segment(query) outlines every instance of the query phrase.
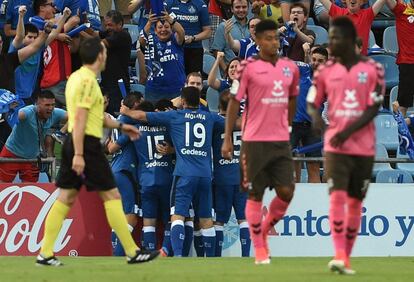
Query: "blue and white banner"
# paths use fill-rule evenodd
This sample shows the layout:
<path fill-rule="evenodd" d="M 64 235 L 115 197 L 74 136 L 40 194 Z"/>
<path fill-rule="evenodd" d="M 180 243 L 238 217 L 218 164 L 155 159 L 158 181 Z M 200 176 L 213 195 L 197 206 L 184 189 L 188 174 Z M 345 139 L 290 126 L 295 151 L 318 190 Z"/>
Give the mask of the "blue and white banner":
<path fill-rule="evenodd" d="M 414 210 L 413 206 L 414 184 L 371 184 L 364 205 L 360 232 L 353 251 L 353 256 L 414 256 Z M 297 184 L 294 197 L 285 217 L 276 226 L 269 238 L 269 245 L 272 257 L 283 256 L 332 256 L 334 252 L 330 232 L 328 219 L 329 201 L 327 184 Z M 233 214 L 229 223 L 225 227 L 225 234 L 223 250 L 223 256 L 233 256 L 237 257 L 241 254 L 237 222 Z M 264 198 L 264 215 L 267 211 L 267 206 L 275 195 L 275 191 L 267 191 Z M 252 245 L 252 256 L 254 250 Z"/>

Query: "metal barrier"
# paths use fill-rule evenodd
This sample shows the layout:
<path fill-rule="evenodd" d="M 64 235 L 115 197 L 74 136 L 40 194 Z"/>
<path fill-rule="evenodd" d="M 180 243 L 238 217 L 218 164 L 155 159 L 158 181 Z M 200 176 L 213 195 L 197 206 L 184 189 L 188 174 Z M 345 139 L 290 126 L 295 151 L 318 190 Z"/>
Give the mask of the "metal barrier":
<path fill-rule="evenodd" d="M 54 157 L 49 157 L 45 158 L 41 158 L 41 163 L 44 164 L 51 164 L 49 167 L 49 172 L 48 174 L 50 177 L 51 182 L 54 182 L 56 174 L 56 158 Z M 14 163 L 38 163 L 38 159 L 31 159 L 11 158 L 4 158 L 0 157 L 0 163 L 9 163 L 13 162 Z"/>
<path fill-rule="evenodd" d="M 376 163 L 414 163 L 414 160 L 397 158 L 378 158 L 373 161 Z M 314 162 L 322 162 L 326 159 L 323 157 L 293 157 L 293 161 Z"/>

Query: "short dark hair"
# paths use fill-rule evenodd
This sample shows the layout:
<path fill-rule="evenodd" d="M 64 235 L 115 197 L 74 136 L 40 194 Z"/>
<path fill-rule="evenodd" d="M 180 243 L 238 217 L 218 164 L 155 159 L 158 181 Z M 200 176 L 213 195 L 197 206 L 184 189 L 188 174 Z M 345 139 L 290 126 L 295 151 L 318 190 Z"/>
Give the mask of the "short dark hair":
<path fill-rule="evenodd" d="M 184 87 L 181 92 L 181 98 L 185 100 L 188 106 L 193 107 L 198 107 L 200 102 L 200 91 L 198 88 L 191 86 L 187 87 Z"/>
<path fill-rule="evenodd" d="M 138 96 L 138 98 L 139 96 L 141 101 L 144 97 L 144 96 L 141 92 L 137 91 L 130 91 L 130 94 L 133 94 Z"/>
<path fill-rule="evenodd" d="M 231 8 L 233 8 L 234 3 L 236 0 L 232 0 L 231 1 Z M 249 1 L 247 0 L 237 0 L 238 1 L 246 1 L 249 6 Z"/>
<path fill-rule="evenodd" d="M 142 102 L 138 105 L 137 110 L 140 110 L 146 112 L 154 112 L 155 108 L 153 104 L 149 101 L 144 101 Z"/>
<path fill-rule="evenodd" d="M 297 3 L 293 3 L 290 7 L 289 13 L 290 12 L 291 14 L 292 9 L 298 7 L 302 8 L 304 12 L 304 14 L 307 18 L 309 12 L 306 6 L 301 2 L 295 2 Z"/>
<path fill-rule="evenodd" d="M 133 92 L 134 93 L 131 93 L 127 94 L 123 100 L 123 104 L 128 107 L 133 109 L 136 103 L 140 103 L 142 98 L 142 93 L 141 95 L 138 91 L 139 94 L 137 94 Z"/>
<path fill-rule="evenodd" d="M 257 36 L 267 31 L 277 30 L 279 25 L 272 20 L 266 19 L 261 21 L 256 25 L 255 30 L 255 32 L 256 36 Z"/>
<path fill-rule="evenodd" d="M 92 38 L 88 38 L 81 42 L 80 47 L 79 53 L 81 60 L 83 64 L 92 64 L 96 61 L 99 54 L 103 51 L 103 47 L 101 43 L 101 40 L 97 37 L 90 37 Z"/>
<path fill-rule="evenodd" d="M 24 25 L 25 33 L 25 37 L 30 31 L 30 33 L 34 33 L 38 34 L 39 32 L 38 28 L 34 25 L 29 23 Z"/>
<path fill-rule="evenodd" d="M 34 0 L 33 4 L 33 8 L 35 12 L 36 16 L 39 13 L 40 9 L 40 7 L 46 4 L 47 2 L 47 0 Z"/>
<path fill-rule="evenodd" d="M 219 100 L 219 109 L 222 110 L 226 111 L 228 104 L 230 100 L 230 89 L 226 89 L 220 93 Z"/>
<path fill-rule="evenodd" d="M 106 13 L 106 17 L 107 17 L 111 19 L 113 23 L 117 24 L 122 23 L 120 24 L 124 25 L 124 22 L 122 14 L 118 11 L 114 10 L 111 10 Z"/>
<path fill-rule="evenodd" d="M 328 52 L 326 48 L 320 47 L 315 48 L 312 52 L 312 54 L 319 54 L 327 58 L 328 58 Z"/>
<path fill-rule="evenodd" d="M 165 111 L 169 109 L 173 109 L 175 108 L 171 100 L 164 98 L 159 100 L 158 100 L 155 105 L 155 109 L 159 111 Z"/>
<path fill-rule="evenodd" d="M 202 79 L 202 74 L 201 76 L 200 72 L 192 72 L 188 74 L 186 78 L 186 82 L 188 82 L 190 77 L 198 77 Z"/>
<path fill-rule="evenodd" d="M 355 45 L 356 41 L 357 35 L 356 29 L 353 23 L 348 17 L 344 16 L 339 16 L 341 17 L 334 18 L 329 26 L 338 28 L 344 37 L 350 39 Z"/>
<path fill-rule="evenodd" d="M 42 98 L 49 99 L 55 99 L 55 96 L 53 92 L 49 90 L 44 90 L 40 92 L 37 95 L 37 100 Z"/>

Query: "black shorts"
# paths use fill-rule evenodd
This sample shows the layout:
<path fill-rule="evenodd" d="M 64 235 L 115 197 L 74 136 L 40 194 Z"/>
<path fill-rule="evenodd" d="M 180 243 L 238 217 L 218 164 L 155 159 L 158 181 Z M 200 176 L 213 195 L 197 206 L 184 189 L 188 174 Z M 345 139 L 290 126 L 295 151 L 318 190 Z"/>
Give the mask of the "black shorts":
<path fill-rule="evenodd" d="M 84 143 L 84 154 L 85 166 L 84 173 L 79 177 L 72 169 L 72 162 L 74 154 L 74 149 L 72 137 L 70 134 L 64 143 L 62 149 L 62 155 L 61 166 L 58 174 L 56 183 L 57 187 L 64 189 L 80 189 L 82 185 L 85 185 L 88 191 L 105 191 L 110 190 L 116 187 L 115 181 L 108 161 L 105 155 L 99 138 L 89 136 L 85 136 Z"/>
<path fill-rule="evenodd" d="M 362 200 L 365 198 L 371 178 L 373 165 L 374 161 L 374 157 L 356 156 L 332 153 L 326 152 L 325 170 L 329 191 L 338 190 L 346 190 L 349 196 L 355 198 Z"/>
<path fill-rule="evenodd" d="M 312 124 L 309 122 L 293 122 L 292 126 L 292 130 L 290 142 L 293 149 L 294 148 L 301 146 L 305 146 L 310 145 L 321 142 L 321 137 L 316 135 L 313 130 L 312 128 Z M 321 157 L 322 155 L 321 149 L 312 152 L 306 153 L 305 154 L 306 157 Z"/>
<path fill-rule="evenodd" d="M 287 142 L 242 142 L 241 151 L 242 183 L 245 189 L 254 190 L 259 194 L 263 192 L 266 187 L 276 188 L 279 187 L 289 187 L 294 185 L 294 169 L 290 144 Z"/>
<path fill-rule="evenodd" d="M 398 95 L 398 99 L 397 99 L 400 105 L 401 106 L 406 108 L 411 107 L 413 106 L 414 92 L 414 81 L 413 77 L 414 71 L 414 64 L 400 64 L 399 67 L 399 76 Z"/>

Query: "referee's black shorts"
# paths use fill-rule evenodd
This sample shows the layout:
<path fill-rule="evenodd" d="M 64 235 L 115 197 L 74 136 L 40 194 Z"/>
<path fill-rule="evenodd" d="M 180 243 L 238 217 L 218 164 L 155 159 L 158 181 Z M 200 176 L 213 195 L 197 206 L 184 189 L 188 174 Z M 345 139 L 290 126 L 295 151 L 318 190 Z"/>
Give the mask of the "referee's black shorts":
<path fill-rule="evenodd" d="M 84 153 L 85 166 L 84 173 L 79 177 L 72 169 L 72 162 L 74 154 L 74 149 L 72 135 L 69 135 L 64 142 L 62 149 L 62 155 L 61 166 L 58 174 L 56 183 L 57 187 L 64 189 L 80 189 L 82 185 L 85 185 L 88 191 L 106 191 L 116 187 L 115 181 L 108 161 L 105 155 L 99 138 L 85 135 L 84 144 Z"/>

